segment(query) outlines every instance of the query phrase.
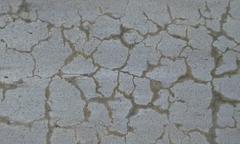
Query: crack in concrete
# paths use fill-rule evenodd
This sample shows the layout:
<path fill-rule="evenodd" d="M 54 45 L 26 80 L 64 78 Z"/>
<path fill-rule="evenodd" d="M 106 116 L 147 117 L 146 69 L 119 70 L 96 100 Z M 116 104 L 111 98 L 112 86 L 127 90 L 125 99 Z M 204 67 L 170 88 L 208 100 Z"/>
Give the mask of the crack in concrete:
<path fill-rule="evenodd" d="M 45 144 L 51 144 L 55 135 L 55 128 L 68 129 L 72 129 L 77 130 L 77 126 L 90 123 L 93 113 L 89 108 L 91 104 L 96 104 L 101 105 L 105 108 L 108 118 L 110 124 L 101 126 L 103 130 L 94 127 L 96 143 L 101 144 L 107 136 L 115 136 L 124 139 L 124 143 L 129 143 L 130 137 L 138 134 L 139 127 L 133 127 L 132 124 L 136 117 L 142 117 L 142 110 L 150 110 L 156 112 L 161 116 L 166 116 L 167 124 L 163 126 L 163 131 L 151 142 L 155 144 L 167 138 L 167 143 L 172 144 L 177 143 L 172 136 L 172 132 L 166 129 L 172 125 L 188 139 L 195 139 L 191 134 L 198 133 L 206 139 L 207 143 L 214 144 L 220 144 L 218 137 L 218 129 L 239 129 L 238 125 L 239 121 L 233 117 L 234 125 L 222 127 L 218 124 L 218 116 L 221 105 L 228 104 L 234 107 L 240 104 L 240 100 L 225 96 L 221 91 L 216 88 L 215 80 L 222 78 L 239 76 L 240 66 L 240 53 L 237 49 L 240 43 L 237 39 L 231 35 L 224 29 L 224 25 L 228 23 L 229 19 L 233 19 L 231 12 L 231 0 L 229 0 L 225 9 L 218 21 L 220 26 L 220 30 L 215 30 L 208 25 L 207 21 L 214 21 L 210 2 L 203 2 L 203 9 L 199 8 L 196 10 L 199 16 L 197 23 L 184 24 L 190 19 L 182 17 L 177 17 L 174 9 L 170 3 L 165 5 L 166 14 L 169 19 L 168 23 L 162 24 L 159 23 L 156 17 L 152 16 L 147 10 L 142 9 L 141 14 L 144 18 L 146 23 L 150 23 L 156 27 L 155 31 L 141 32 L 138 27 L 134 28 L 123 23 L 123 19 L 126 15 L 117 16 L 110 12 L 105 12 L 103 7 L 99 6 L 99 13 L 94 21 L 85 19 L 84 14 L 77 10 L 77 14 L 80 18 L 80 22 L 76 25 L 67 26 L 63 23 L 61 26 L 57 26 L 49 20 L 42 20 L 39 16 L 39 10 L 33 10 L 30 2 L 23 0 L 15 11 L 11 8 L 6 12 L 0 14 L 0 18 L 3 16 L 10 16 L 12 21 L 5 24 L 0 30 L 4 29 L 11 23 L 18 21 L 24 21 L 25 23 L 40 22 L 47 24 L 48 36 L 37 41 L 37 43 L 31 46 L 30 50 L 20 50 L 17 48 L 10 48 L 3 38 L 1 42 L 5 43 L 4 50 L 9 50 L 28 55 L 32 58 L 33 64 L 31 71 L 31 78 L 36 76 L 42 79 L 47 79 L 48 83 L 45 89 L 44 111 L 44 118 L 32 121 L 28 123 L 16 120 L 12 120 L 10 116 L 0 116 L 0 124 L 5 124 L 13 127 L 18 126 L 23 126 L 31 129 L 34 123 L 47 120 L 47 131 L 45 137 Z M 211 112 L 211 126 L 204 130 L 200 128 L 187 128 L 183 124 L 172 121 L 171 110 L 177 104 L 186 106 L 186 112 L 191 111 L 191 106 L 183 99 L 178 99 L 173 89 L 177 86 L 190 81 L 194 81 L 192 83 L 210 87 L 212 96 L 208 108 Z M 79 110 L 83 113 L 83 120 L 79 120 L 76 125 L 60 125 L 51 117 L 52 107 L 50 86 L 56 77 L 60 78 L 76 89 L 80 93 L 79 97 L 84 103 L 83 109 Z M 36 47 L 44 42 L 48 42 L 52 36 L 52 28 L 57 28 L 60 32 L 61 38 L 66 49 L 70 48 L 70 54 L 64 58 L 63 63 L 53 75 L 47 77 L 43 75 L 37 75 L 36 72 L 38 68 L 37 59 L 33 53 Z M 212 39 L 209 52 L 208 59 L 212 58 L 214 62 L 214 67 L 210 69 L 210 80 L 205 80 L 198 76 L 194 71 L 195 66 L 190 64 L 189 59 L 188 51 L 193 52 L 205 51 L 198 47 L 191 46 L 191 29 L 198 29 L 201 27 L 205 28 L 208 34 Z M 104 41 L 116 40 L 120 42 L 123 48 L 127 48 L 127 55 L 125 59 L 119 67 L 113 68 L 101 65 L 94 57 L 101 48 L 99 47 Z M 165 58 L 174 62 L 178 60 L 183 60 L 185 67 L 185 71 L 182 75 L 177 75 L 177 79 L 166 86 L 161 80 L 157 80 L 148 75 L 155 70 L 164 66 L 162 62 Z M 159 52 L 159 57 L 156 61 L 147 58 L 145 67 L 140 71 L 140 75 L 124 68 L 130 65 L 131 58 L 135 58 L 133 54 L 140 44 L 144 45 L 146 49 L 154 49 L 154 52 Z M 115 114 L 113 106 L 109 103 L 117 101 L 123 102 L 117 95 L 122 94 L 124 99 L 128 101 L 131 107 L 127 110 L 126 119 L 126 132 L 119 129 L 110 127 L 114 124 Z M 105 16 L 120 23 L 119 27 L 119 33 L 113 33 L 106 37 L 102 38 L 93 34 L 92 29 L 97 22 L 97 18 Z M 162 42 L 160 35 L 165 31 L 171 38 L 185 42 L 186 44 L 180 48 L 180 52 L 175 56 L 169 56 L 165 54 L 158 48 Z M 75 28 L 84 33 L 83 43 L 91 42 L 91 38 L 100 41 L 90 53 L 79 50 L 79 45 L 73 40 L 66 36 L 66 32 Z M 95 70 L 86 73 L 72 72 L 65 72 L 63 69 L 74 62 L 78 57 L 83 57 L 84 61 L 88 59 Z M 138 84 L 135 79 L 142 79 L 149 80 L 150 91 L 148 96 L 151 100 L 145 104 L 140 104 L 136 101 L 136 97 L 144 96 L 144 94 L 135 95 Z M 112 85 L 112 90 L 109 95 L 105 95 L 105 89 L 102 83 L 109 83 L 100 81 L 97 76 L 102 70 L 110 71 L 116 73 L 116 79 Z M 233 52 L 237 55 L 236 62 L 236 68 L 232 70 L 228 70 L 220 74 L 216 73 L 218 67 L 224 63 L 223 56 L 229 51 Z M 1 102 L 5 101 L 8 91 L 14 90 L 21 86 L 24 82 L 21 78 L 20 80 L 10 82 L 0 81 L 0 89 L 2 92 Z M 78 83 L 78 78 L 87 78 L 91 80 L 96 87 L 92 91 L 96 92 L 95 97 L 88 98 L 83 88 Z M 221 36 L 234 43 L 235 47 L 227 48 L 223 53 L 213 44 Z M 130 93 L 120 89 L 121 81 L 120 74 L 125 74 L 132 77 L 131 82 L 133 87 Z M 160 90 L 165 90 L 170 93 L 166 100 L 169 104 L 165 110 L 154 103 L 158 101 L 164 96 L 160 94 Z M 177 33 L 171 33 L 168 29 L 170 25 L 177 26 L 187 26 L 182 35 Z M 134 36 L 133 42 L 129 42 L 126 35 L 133 33 L 137 36 L 141 37 L 138 42 Z M 75 133 L 75 140 L 77 144 L 82 142 L 78 137 L 77 131 Z M 150 45 L 145 41 L 157 37 L 158 42 L 154 39 Z M 111 75 L 105 74 L 106 79 L 112 79 Z M 125 10 L 130 7 L 130 1 L 128 1 Z M 128 89 L 130 86 L 129 82 L 124 83 Z M 178 109 L 185 109 L 182 106 Z M 114 58 L 108 61 L 114 61 Z M 136 65 L 138 64 L 136 59 Z"/>

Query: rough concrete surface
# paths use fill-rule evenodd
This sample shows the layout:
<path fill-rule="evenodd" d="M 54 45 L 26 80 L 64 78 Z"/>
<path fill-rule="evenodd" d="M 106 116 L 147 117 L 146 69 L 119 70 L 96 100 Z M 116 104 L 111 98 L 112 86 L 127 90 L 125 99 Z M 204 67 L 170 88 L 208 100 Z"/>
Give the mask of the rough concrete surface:
<path fill-rule="evenodd" d="M 240 0 L 0 0 L 0 144 L 240 144 Z"/>

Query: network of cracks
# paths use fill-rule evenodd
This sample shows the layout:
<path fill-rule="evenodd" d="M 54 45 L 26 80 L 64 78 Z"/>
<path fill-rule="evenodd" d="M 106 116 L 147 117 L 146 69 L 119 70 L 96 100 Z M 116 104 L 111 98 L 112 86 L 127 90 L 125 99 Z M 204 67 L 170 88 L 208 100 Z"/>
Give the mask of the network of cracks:
<path fill-rule="evenodd" d="M 184 144 L 238 144 L 240 140 L 240 13 L 240 0 L 208 0 L 204 1 L 188 0 L 100 0 L 37 0 L 0 0 L 0 139 L 2 144 Z"/>

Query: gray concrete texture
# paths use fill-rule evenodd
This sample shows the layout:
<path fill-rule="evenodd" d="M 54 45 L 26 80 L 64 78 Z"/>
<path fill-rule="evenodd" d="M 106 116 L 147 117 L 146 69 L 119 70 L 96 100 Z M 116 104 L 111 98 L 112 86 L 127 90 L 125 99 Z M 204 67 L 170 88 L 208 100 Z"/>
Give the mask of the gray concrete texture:
<path fill-rule="evenodd" d="M 240 144 L 240 0 L 0 0 L 0 144 Z"/>

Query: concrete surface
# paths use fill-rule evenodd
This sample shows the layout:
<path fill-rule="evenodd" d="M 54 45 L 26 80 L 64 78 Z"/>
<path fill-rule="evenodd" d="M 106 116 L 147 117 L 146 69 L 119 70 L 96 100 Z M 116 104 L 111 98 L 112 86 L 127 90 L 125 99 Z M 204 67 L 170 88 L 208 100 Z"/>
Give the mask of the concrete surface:
<path fill-rule="evenodd" d="M 7 144 L 240 144 L 240 0 L 235 0 L 0 0 L 0 144 Z"/>

